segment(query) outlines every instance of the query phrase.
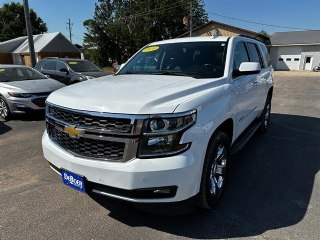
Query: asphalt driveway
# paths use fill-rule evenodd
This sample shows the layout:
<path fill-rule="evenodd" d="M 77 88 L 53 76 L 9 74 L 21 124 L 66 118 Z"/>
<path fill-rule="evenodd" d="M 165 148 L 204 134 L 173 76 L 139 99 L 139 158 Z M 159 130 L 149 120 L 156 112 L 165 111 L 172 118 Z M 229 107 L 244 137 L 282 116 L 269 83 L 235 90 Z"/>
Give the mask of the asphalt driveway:
<path fill-rule="evenodd" d="M 320 77 L 318 73 L 292 73 L 276 73 L 276 78 L 270 129 L 266 135 L 256 135 L 234 159 L 230 174 L 229 183 L 221 203 L 212 212 L 197 211 L 190 215 L 177 217 L 159 216 L 140 211 L 129 204 L 93 195 L 81 194 L 63 185 L 59 176 L 51 170 L 42 155 L 41 138 L 45 125 L 42 115 L 18 117 L 9 122 L 0 122 L 0 239 L 162 239 L 181 239 L 185 238 L 202 239 L 236 238 L 255 239 L 320 239 Z"/>

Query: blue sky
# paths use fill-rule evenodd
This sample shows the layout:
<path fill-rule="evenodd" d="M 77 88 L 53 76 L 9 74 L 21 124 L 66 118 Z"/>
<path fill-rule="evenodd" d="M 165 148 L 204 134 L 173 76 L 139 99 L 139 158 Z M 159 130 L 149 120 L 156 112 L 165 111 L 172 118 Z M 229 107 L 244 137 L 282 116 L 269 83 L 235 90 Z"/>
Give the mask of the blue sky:
<path fill-rule="evenodd" d="M 214 15 L 209 12 L 255 22 L 307 29 L 320 29 L 320 0 L 205 0 L 205 7 L 210 20 L 214 20 L 255 31 L 259 31 L 263 29 L 270 33 L 286 31 L 291 31 L 294 29 L 288 29 L 275 27 L 265 26 L 243 22 Z M 49 33 L 58 31 L 68 36 L 68 32 L 66 28 L 66 23 L 69 17 L 73 24 L 73 42 L 82 44 L 82 39 L 85 29 L 83 26 L 83 21 L 93 17 L 94 11 L 94 5 L 97 0 L 29 0 L 29 6 L 34 9 L 37 13 L 47 24 Z M 13 0 L 0 0 L 0 7 L 4 4 Z M 21 3 L 23 0 L 14 0 Z"/>

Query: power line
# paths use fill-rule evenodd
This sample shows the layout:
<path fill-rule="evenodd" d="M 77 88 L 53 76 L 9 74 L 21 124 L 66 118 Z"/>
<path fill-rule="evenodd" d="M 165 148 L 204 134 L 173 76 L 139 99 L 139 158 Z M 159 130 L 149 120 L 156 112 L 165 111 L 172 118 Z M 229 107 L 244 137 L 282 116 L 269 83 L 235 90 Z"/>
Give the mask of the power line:
<path fill-rule="evenodd" d="M 253 24 L 266 26 L 282 28 L 298 30 L 305 30 L 309 31 L 313 29 L 308 29 L 293 27 L 279 25 L 269 24 L 258 22 L 251 21 L 237 18 L 232 17 L 223 15 L 217 13 L 211 12 L 206 12 L 209 14 L 215 15 L 221 17 L 230 19 L 239 21 Z"/>
<path fill-rule="evenodd" d="M 129 16 L 118 17 L 114 19 L 116 20 L 121 20 L 136 17 L 143 16 L 154 13 L 156 11 L 164 11 L 176 8 L 180 6 L 179 4 L 183 2 L 186 2 L 186 0 L 181 0 L 171 4 L 170 4 L 164 7 L 161 7 L 153 9 L 147 11 L 134 14 L 128 15 Z"/>

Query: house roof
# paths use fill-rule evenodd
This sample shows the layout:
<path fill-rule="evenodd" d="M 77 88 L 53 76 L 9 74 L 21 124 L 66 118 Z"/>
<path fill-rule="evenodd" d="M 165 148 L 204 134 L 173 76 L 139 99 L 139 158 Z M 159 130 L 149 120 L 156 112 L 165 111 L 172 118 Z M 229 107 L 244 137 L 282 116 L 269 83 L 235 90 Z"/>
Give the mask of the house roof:
<path fill-rule="evenodd" d="M 35 52 L 39 52 L 51 41 L 60 33 L 58 32 L 53 32 L 55 33 L 50 33 L 35 35 L 33 35 L 34 46 Z M 20 46 L 13 51 L 13 53 L 25 53 L 30 52 L 29 50 L 29 46 L 28 39 L 26 39 Z"/>
<path fill-rule="evenodd" d="M 282 32 L 278 32 L 271 36 L 271 45 L 275 46 L 276 45 L 309 45 L 316 44 L 316 45 L 320 44 L 320 30 L 312 30 L 310 31 L 302 31 Z"/>
<path fill-rule="evenodd" d="M 43 52 L 71 52 L 80 53 L 80 50 L 71 43 L 62 33 L 58 32 L 48 33 L 36 35 L 33 35 L 34 47 L 36 53 Z M 29 44 L 27 36 L 23 36 L 3 42 L 0 42 L 0 52 L 18 54 L 28 53 L 30 52 L 29 48 Z"/>
<path fill-rule="evenodd" d="M 221 22 L 210 20 L 212 21 L 210 21 L 203 25 L 195 28 L 192 30 L 195 31 L 202 28 L 207 26 L 211 24 L 217 24 L 227 27 L 233 28 L 239 30 L 243 32 L 245 32 L 257 35 L 258 36 L 265 39 L 265 40 L 269 40 L 270 39 L 266 36 L 256 32 L 249 30 L 241 28 L 227 24 Z M 183 37 L 188 35 L 190 33 L 188 32 L 185 33 L 177 37 Z"/>
<path fill-rule="evenodd" d="M 28 38 L 25 36 L 22 37 L 20 37 L 6 41 L 2 42 L 0 42 L 0 52 L 5 53 L 10 53 L 15 49 L 23 42 Z"/>
<path fill-rule="evenodd" d="M 36 52 L 44 52 L 42 51 L 51 52 L 73 52 L 80 53 L 80 52 L 70 41 L 66 39 L 64 35 L 59 32 L 53 32 L 55 33 L 50 33 L 35 35 L 33 36 L 35 53 Z M 13 51 L 14 54 L 27 53 L 29 53 L 29 46 L 27 38 L 20 46 Z"/>

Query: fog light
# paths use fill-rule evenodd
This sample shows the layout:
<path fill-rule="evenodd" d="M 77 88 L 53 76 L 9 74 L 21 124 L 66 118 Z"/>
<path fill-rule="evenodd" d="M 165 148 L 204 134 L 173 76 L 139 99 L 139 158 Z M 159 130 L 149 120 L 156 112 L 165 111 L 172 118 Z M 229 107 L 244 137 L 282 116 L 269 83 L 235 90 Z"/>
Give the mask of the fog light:
<path fill-rule="evenodd" d="M 171 192 L 171 190 L 169 189 L 155 189 L 153 192 L 156 194 L 170 194 Z"/>
<path fill-rule="evenodd" d="M 24 104 L 16 104 L 14 105 L 18 108 L 28 108 L 28 106 Z"/>

